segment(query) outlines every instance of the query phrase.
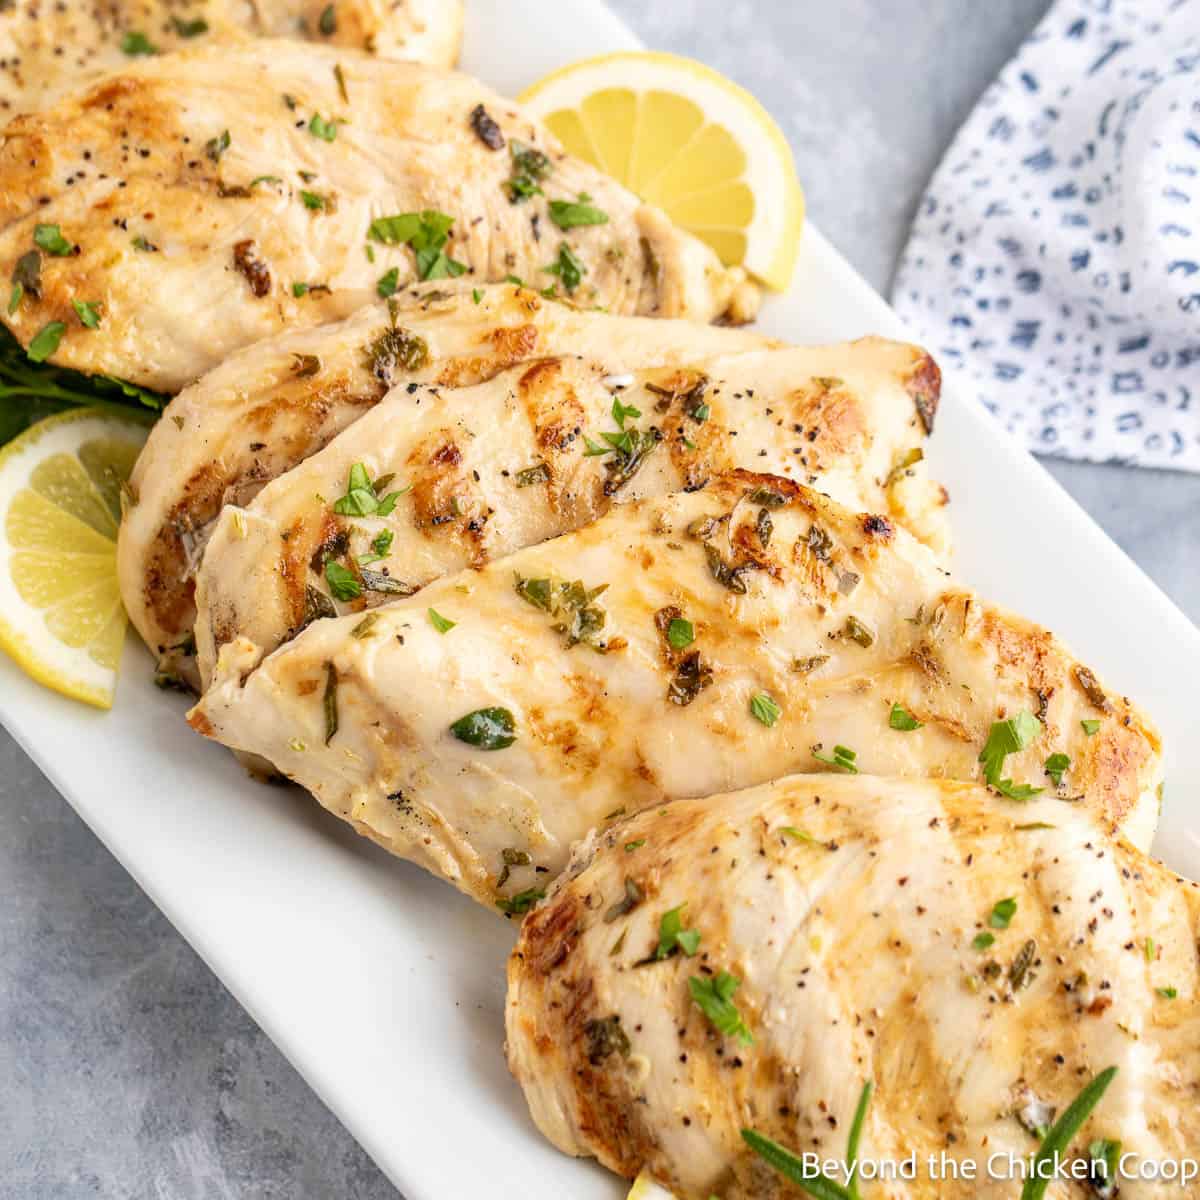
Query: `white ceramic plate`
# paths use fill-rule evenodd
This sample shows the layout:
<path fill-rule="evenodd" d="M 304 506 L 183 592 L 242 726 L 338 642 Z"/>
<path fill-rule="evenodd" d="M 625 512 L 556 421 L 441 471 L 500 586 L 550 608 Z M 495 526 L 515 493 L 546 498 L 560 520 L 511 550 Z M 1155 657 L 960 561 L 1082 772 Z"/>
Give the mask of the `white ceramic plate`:
<path fill-rule="evenodd" d="M 253 785 L 227 753 L 193 735 L 181 719 L 185 703 L 152 687 L 150 657 L 130 644 L 114 712 L 102 715 L 43 691 L 0 656 L 0 719 L 410 1200 L 473 1196 L 613 1200 L 623 1189 L 599 1168 L 558 1155 L 536 1135 L 502 1057 L 504 967 L 514 928 L 423 873 L 382 854 L 299 794 Z M 951 490 L 960 575 L 983 593 L 1048 625 L 1155 717 L 1168 743 L 1167 800 L 1158 848 L 1171 866 L 1200 877 L 1200 702 L 1200 635 L 1024 451 L 1012 444 L 970 396 L 949 394 L 944 400 L 931 455 L 934 472 Z M 510 95 L 568 60 L 638 46 L 632 34 L 595 0 L 469 0 L 464 67 Z M 896 317 L 810 225 L 792 293 L 770 301 L 762 321 L 769 331 L 797 341 L 837 340 L 873 332 L 906 336 Z"/>

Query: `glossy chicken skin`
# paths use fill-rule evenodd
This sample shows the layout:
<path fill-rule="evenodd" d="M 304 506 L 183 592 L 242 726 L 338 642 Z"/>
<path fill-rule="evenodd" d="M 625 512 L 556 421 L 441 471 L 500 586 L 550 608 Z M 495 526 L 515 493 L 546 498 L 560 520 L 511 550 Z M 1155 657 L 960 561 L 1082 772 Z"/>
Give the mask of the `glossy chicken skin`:
<path fill-rule="evenodd" d="M 899 1161 L 914 1151 L 922 1169 L 916 1182 L 861 1183 L 871 1200 L 1012 1200 L 1021 1182 L 985 1178 L 990 1155 L 1025 1157 L 1039 1149 L 1033 1129 L 1050 1123 L 1097 1073 L 1115 1065 L 1117 1078 L 1066 1154 L 1086 1157 L 1092 1140 L 1119 1140 L 1124 1152 L 1159 1161 L 1193 1156 L 1200 1141 L 1200 1013 L 1196 946 L 1200 928 L 1200 891 L 1096 826 L 1086 806 L 1043 797 L 1023 806 L 1005 805 L 982 787 L 935 781 L 813 776 L 647 811 L 588 839 L 545 903 L 526 919 L 509 967 L 506 1052 L 540 1130 L 567 1154 L 591 1155 L 627 1178 L 645 1168 L 680 1200 L 770 1200 L 800 1194 L 751 1153 L 739 1132 L 750 1127 L 794 1151 L 841 1161 L 860 1089 L 874 1083 L 859 1159 Z M 692 998 L 690 978 L 710 983 L 724 971 L 741 982 L 731 997 L 753 1043 L 718 1032 Z M 682 904 L 682 927 L 700 934 L 696 953 L 655 960 L 663 914 Z M 977 1180 L 931 1179 L 925 1160 L 942 1155 L 979 1164 Z M 1121 1198 L 1160 1197 L 1170 1190 L 1160 1183 L 1121 1180 Z M 1046 1194 L 1058 1200 L 1096 1194 L 1085 1186 L 1056 1184 Z M 1016 902 L 1006 929 L 991 920 L 996 904 Z"/>
<path fill-rule="evenodd" d="M 549 133 L 514 105 L 467 76 L 337 48 L 277 39 L 250 39 L 242 43 L 141 59 L 39 114 L 15 118 L 0 138 L 0 271 L 7 280 L 25 255 L 41 256 L 23 269 L 24 296 L 5 320 L 24 345 L 56 321 L 64 327 L 50 361 L 92 374 L 103 373 L 165 392 L 177 391 L 238 349 L 281 330 L 342 317 L 385 290 L 457 272 L 476 284 L 513 275 L 615 313 L 716 319 L 758 296 L 739 269 L 725 269 L 708 248 L 596 169 L 566 156 Z M 529 170 L 512 151 L 538 146 L 540 193 L 512 200 L 511 178 Z M 561 230 L 550 204 L 575 204 L 581 192 L 605 221 Z M 72 300 L 99 305 L 99 325 L 87 329 L 74 312 Z"/>
<path fill-rule="evenodd" d="M 403 291 L 389 303 L 377 302 L 334 324 L 288 332 L 238 352 L 177 396 L 152 432 L 129 484 L 134 504 L 125 515 L 119 541 L 119 573 L 125 607 L 140 634 L 167 669 L 196 683 L 195 663 L 177 648 L 190 647 L 195 616 L 194 577 L 213 523 L 224 503 L 248 505 L 262 487 L 308 457 L 375 406 L 391 387 L 423 382 L 447 389 L 478 383 L 519 362 L 571 353 L 605 364 L 613 374 L 770 345 L 770 340 L 749 331 L 676 320 L 656 320 L 581 311 L 511 284 L 483 285 L 439 280 Z M 382 360 L 368 352 L 396 326 L 418 340 L 424 362 Z M 922 405 L 937 404 L 936 379 L 927 370 L 914 380 Z"/>
<path fill-rule="evenodd" d="M 248 36 L 293 37 L 449 68 L 457 59 L 462 33 L 462 0 L 300 0 L 99 0 L 95 2 L 47 3 L 43 0 L 15 0 L 0 10 L 0 122 L 18 113 L 42 110 L 95 76 L 122 68 L 139 55 L 168 52 L 213 42 L 228 43 Z"/>
<path fill-rule="evenodd" d="M 202 681 L 208 682 L 219 646 L 244 635 L 268 654 L 315 616 L 340 608 L 325 576 L 326 547 L 346 539 L 351 568 L 382 535 L 389 549 L 375 569 L 386 569 L 411 592 L 440 576 L 474 566 L 585 525 L 616 503 L 700 486 L 736 466 L 779 473 L 817 487 L 850 509 L 882 513 L 921 532 L 940 554 L 946 547 L 944 491 L 925 476 L 917 459 L 926 433 L 909 388 L 927 373 L 928 356 L 916 347 L 875 338 L 838 346 L 764 350 L 617 375 L 581 359 L 545 359 L 508 371 L 477 387 L 445 390 L 434 385 L 402 386 L 306 462 L 270 483 L 248 507 L 223 510 L 198 571 L 196 637 Z M 394 477 L 383 490 L 404 489 L 384 516 L 350 517 L 333 511 L 356 466 L 374 478 Z M 395 598 L 390 593 L 363 591 L 369 608 Z M 625 433 L 630 445 L 614 448 L 604 439 Z"/>
<path fill-rule="evenodd" d="M 578 531 L 436 582 L 373 612 L 317 621 L 255 668 L 259 649 L 243 638 L 223 647 L 214 683 L 188 717 L 196 730 L 235 749 L 260 755 L 365 834 L 490 904 L 542 883 L 564 867 L 571 844 L 617 812 L 756 784 L 791 771 L 817 772 L 845 746 L 856 752 L 858 768 L 878 774 L 979 779 L 979 755 L 996 720 L 1038 707 L 1045 728 L 1003 767 L 1014 782 L 1050 786 L 1042 764 L 1053 751 L 1072 758 L 1061 787 L 1106 824 L 1147 842 L 1155 824 L 1159 740 L 1140 712 L 1092 678 L 1048 632 L 987 604 L 950 580 L 929 551 L 883 517 L 857 514 L 785 479 L 736 471 L 697 491 L 620 505 Z M 888 728 L 894 703 L 923 724 L 911 733 Z M 1079 725 L 1084 718 L 1101 722 L 1090 738 Z"/>

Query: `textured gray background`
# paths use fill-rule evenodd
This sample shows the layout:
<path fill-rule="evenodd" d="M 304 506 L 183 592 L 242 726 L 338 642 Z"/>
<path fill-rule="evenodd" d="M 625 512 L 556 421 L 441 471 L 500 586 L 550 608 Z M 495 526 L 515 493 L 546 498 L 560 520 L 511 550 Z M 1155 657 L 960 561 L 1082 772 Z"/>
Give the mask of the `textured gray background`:
<path fill-rule="evenodd" d="M 383 1198 L 397 1195 L 365 1155 L 9 738 L 0 731 L 0 1200 L 103 1196 L 161 1200 L 230 1200 L 234 1197 Z M 707 60 L 757 93 L 791 137 L 813 217 L 875 286 L 885 291 L 919 195 L 951 135 L 988 82 L 1048 6 L 1045 0 L 617 0 L 614 5 L 651 45 Z M 1200 477 L 1050 463 L 1054 473 L 1194 620 L 1200 617 Z"/>

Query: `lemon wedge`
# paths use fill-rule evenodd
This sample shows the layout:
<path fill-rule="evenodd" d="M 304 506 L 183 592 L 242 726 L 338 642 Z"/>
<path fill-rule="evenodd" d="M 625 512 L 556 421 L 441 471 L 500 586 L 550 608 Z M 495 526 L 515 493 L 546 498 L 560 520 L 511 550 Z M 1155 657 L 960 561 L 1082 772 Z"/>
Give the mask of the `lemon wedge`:
<path fill-rule="evenodd" d="M 659 1185 L 648 1173 L 642 1172 L 635 1181 L 627 1195 L 626 1200 L 676 1200 L 673 1194 Z"/>
<path fill-rule="evenodd" d="M 603 169 L 647 202 L 662 208 L 679 225 L 710 245 L 725 265 L 741 265 L 773 289 L 784 290 L 791 281 L 804 217 L 804 198 L 788 142 L 776 123 L 750 93 L 715 71 L 695 61 L 665 53 L 627 52 L 591 58 L 559 69 L 525 91 L 519 98 L 532 113 L 544 121 L 569 152 Z"/>
<path fill-rule="evenodd" d="M 112 705 L 126 622 L 117 583 L 116 548 L 122 485 L 127 480 L 148 432 L 145 423 L 98 408 L 70 410 L 38 422 L 0 451 L 0 645 L 32 678 L 66 695 L 104 709 Z"/>

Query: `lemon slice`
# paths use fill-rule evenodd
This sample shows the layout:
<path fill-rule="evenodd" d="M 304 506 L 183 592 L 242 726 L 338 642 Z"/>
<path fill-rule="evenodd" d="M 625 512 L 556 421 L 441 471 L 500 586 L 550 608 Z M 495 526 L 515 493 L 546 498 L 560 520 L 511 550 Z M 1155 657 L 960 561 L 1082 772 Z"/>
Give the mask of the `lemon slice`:
<path fill-rule="evenodd" d="M 638 1176 L 627 1195 L 626 1200 L 675 1200 L 673 1193 L 669 1192 L 660 1185 L 649 1175 L 644 1172 Z"/>
<path fill-rule="evenodd" d="M 0 647 L 36 680 L 64 694 L 102 708 L 111 708 L 126 622 L 117 583 L 116 550 L 121 486 L 129 476 L 148 431 L 144 422 L 89 407 L 65 412 L 40 421 L 0 451 Z"/>
<path fill-rule="evenodd" d="M 664 209 L 675 222 L 709 244 L 726 265 L 742 265 L 770 287 L 783 291 L 791 281 L 804 217 L 804 199 L 787 139 L 755 97 L 717 72 L 692 60 L 664 53 L 628 52 L 595 57 L 562 68 L 525 91 L 519 99 L 545 122 L 569 152 L 601 168 L 646 201 Z"/>

